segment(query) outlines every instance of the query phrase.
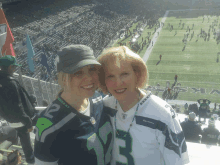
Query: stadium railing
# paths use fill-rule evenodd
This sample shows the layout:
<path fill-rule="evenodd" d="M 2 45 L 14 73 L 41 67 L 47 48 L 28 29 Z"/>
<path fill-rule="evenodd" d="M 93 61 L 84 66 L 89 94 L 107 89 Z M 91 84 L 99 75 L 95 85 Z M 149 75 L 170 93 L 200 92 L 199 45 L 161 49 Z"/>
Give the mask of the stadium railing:
<path fill-rule="evenodd" d="M 14 78 L 18 80 L 22 86 L 26 89 L 29 94 L 29 95 L 33 95 L 32 94 L 36 96 L 37 105 L 36 106 L 40 107 L 42 106 L 42 102 L 44 99 L 48 101 L 49 104 L 54 100 L 56 96 L 60 89 L 60 86 L 53 81 L 52 80 L 49 82 L 43 81 L 39 79 L 33 78 L 26 76 L 20 74 L 14 73 Z"/>

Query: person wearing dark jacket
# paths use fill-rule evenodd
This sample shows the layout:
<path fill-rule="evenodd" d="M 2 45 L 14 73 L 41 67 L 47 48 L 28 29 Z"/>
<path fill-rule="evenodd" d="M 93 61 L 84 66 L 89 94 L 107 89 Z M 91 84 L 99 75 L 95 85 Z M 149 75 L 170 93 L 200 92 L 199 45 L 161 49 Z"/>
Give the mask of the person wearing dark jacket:
<path fill-rule="evenodd" d="M 213 145 L 217 145 L 217 143 L 220 143 L 220 134 L 219 130 L 215 127 L 215 120 L 212 116 L 209 120 L 209 123 L 208 128 L 204 128 L 203 132 L 202 133 L 202 140 L 201 142 L 205 144 Z"/>
<path fill-rule="evenodd" d="M 195 118 L 196 116 L 194 112 L 190 112 L 189 115 L 189 120 L 182 122 L 181 124 L 185 137 L 186 141 L 195 142 L 199 142 L 200 138 L 200 136 L 198 136 L 202 134 L 202 130 L 200 125 L 197 122 L 196 124 Z"/>
<path fill-rule="evenodd" d="M 1 58 L 0 59 L 0 69 L 1 67 L 0 74 L 0 116 L 10 123 L 10 125 L 12 125 L 17 126 L 16 130 L 17 130 L 18 137 L 20 138 L 21 145 L 25 155 L 27 164 L 28 163 L 34 163 L 34 157 L 33 150 L 31 144 L 30 133 L 33 129 L 32 124 L 32 120 L 34 120 L 35 114 L 35 110 L 30 98 L 30 97 L 26 90 L 21 86 L 17 80 L 13 78 L 13 74 L 15 71 L 17 66 L 22 66 L 17 64 L 16 60 L 13 56 L 7 55 Z"/>
<path fill-rule="evenodd" d="M 211 102 L 212 101 L 207 100 L 208 99 L 203 99 L 203 100 L 202 104 L 201 101 L 202 99 L 200 99 L 196 101 L 200 104 L 199 111 L 199 121 L 201 121 L 201 117 L 204 117 L 204 124 L 206 122 L 207 114 L 207 112 L 211 111 L 209 110 L 209 106 Z M 209 102 L 207 104 L 206 100 L 207 101 Z"/>

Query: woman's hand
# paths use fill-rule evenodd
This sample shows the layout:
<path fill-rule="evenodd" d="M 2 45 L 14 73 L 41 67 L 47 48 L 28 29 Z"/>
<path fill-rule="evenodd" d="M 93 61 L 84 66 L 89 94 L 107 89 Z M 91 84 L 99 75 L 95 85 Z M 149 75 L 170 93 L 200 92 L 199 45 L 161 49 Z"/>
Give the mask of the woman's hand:
<path fill-rule="evenodd" d="M 33 129 L 33 125 L 32 128 L 28 129 L 28 132 L 31 132 Z"/>

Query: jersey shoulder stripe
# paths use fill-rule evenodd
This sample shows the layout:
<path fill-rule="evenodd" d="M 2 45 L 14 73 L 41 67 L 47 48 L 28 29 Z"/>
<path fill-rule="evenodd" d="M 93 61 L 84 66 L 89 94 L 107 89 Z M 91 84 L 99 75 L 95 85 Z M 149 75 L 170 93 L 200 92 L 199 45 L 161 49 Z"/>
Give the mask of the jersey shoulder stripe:
<path fill-rule="evenodd" d="M 69 111 L 65 111 L 65 106 L 61 104 L 58 100 L 55 100 L 49 107 L 42 112 L 37 122 L 36 127 L 36 140 L 42 142 L 44 142 L 46 137 L 50 134 L 56 131 L 62 127 L 71 120 L 73 119 L 76 114 L 73 113 Z M 59 110 L 62 108 L 62 111 Z"/>
<path fill-rule="evenodd" d="M 41 137 L 38 132 L 38 136 L 36 136 L 36 140 L 41 141 L 39 142 L 44 142 L 47 135 L 48 135 L 60 129 L 61 128 L 67 123 L 71 120 L 73 119 L 76 114 L 72 113 L 71 113 L 57 123 L 52 125 L 52 126 L 44 130 L 41 134 Z M 39 125 L 41 124 L 39 123 L 38 123 Z M 39 129 L 39 126 L 38 127 Z"/>
<path fill-rule="evenodd" d="M 150 118 L 140 116 L 136 116 L 136 124 L 148 127 L 152 129 L 155 129 L 161 132 L 165 137 L 165 147 L 171 150 L 172 150 L 181 157 L 181 153 L 183 153 L 187 151 L 184 135 L 182 131 L 178 133 L 173 132 L 169 127 L 168 125 L 163 122 Z M 180 146 L 182 146 L 181 149 L 182 152 L 180 152 L 179 147 Z"/>
<path fill-rule="evenodd" d="M 155 115 L 160 117 L 166 119 L 167 116 L 171 116 L 172 118 L 176 118 L 177 116 L 171 105 L 170 105 L 165 101 L 158 97 L 154 95 L 151 95 L 148 100 L 148 104 L 147 106 L 142 104 L 141 106 L 147 107 L 145 108 L 144 108 L 147 115 L 149 109 L 154 109 Z"/>
<path fill-rule="evenodd" d="M 140 107 L 141 108 L 141 112 L 136 116 L 136 124 L 137 124 L 148 127 L 157 131 L 163 136 L 165 140 L 164 147 L 170 150 L 172 150 L 181 157 L 182 153 L 187 152 L 187 148 L 185 140 L 184 134 L 179 123 L 176 113 L 168 103 L 160 98 L 154 95 L 151 95 L 148 100 L 143 103 Z M 146 100 L 148 99 L 143 99 Z"/>

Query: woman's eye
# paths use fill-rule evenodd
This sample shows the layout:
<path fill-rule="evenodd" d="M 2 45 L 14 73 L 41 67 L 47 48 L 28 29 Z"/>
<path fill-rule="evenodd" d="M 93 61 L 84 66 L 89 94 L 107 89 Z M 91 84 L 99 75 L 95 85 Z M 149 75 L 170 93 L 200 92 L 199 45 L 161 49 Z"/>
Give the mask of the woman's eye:
<path fill-rule="evenodd" d="M 124 73 L 121 75 L 128 75 L 128 73 Z"/>
<path fill-rule="evenodd" d="M 78 76 L 82 75 L 82 72 L 77 72 L 73 75 Z"/>
<path fill-rule="evenodd" d="M 94 67 L 95 68 L 90 68 L 90 71 L 94 71 L 98 70 Z"/>
<path fill-rule="evenodd" d="M 107 78 L 112 78 L 113 76 L 114 75 L 111 75 L 107 76 Z"/>

